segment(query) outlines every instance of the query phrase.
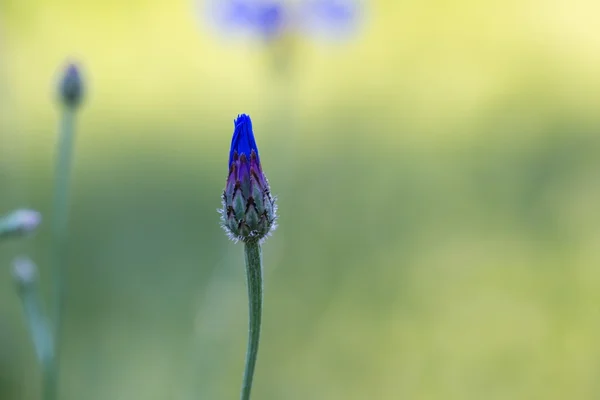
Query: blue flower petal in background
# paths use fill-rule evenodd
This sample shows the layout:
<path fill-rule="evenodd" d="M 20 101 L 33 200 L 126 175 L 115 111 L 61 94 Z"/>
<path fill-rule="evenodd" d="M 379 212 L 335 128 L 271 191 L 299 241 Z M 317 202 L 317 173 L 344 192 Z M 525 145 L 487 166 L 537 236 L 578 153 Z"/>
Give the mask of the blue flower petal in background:
<path fill-rule="evenodd" d="M 356 33 L 362 20 L 362 14 L 363 8 L 359 1 L 355 0 L 307 0 L 299 3 L 298 18 L 298 28 L 303 35 L 314 37 L 321 39 L 343 39 Z"/>
<path fill-rule="evenodd" d="M 269 41 L 290 33 L 315 37 L 320 39 L 337 38 L 344 38 L 356 32 L 361 19 L 362 8 L 357 0 L 305 0 L 292 2 L 279 0 L 207 0 L 207 13 L 210 23 L 219 31 L 228 36 L 239 34 L 249 37 L 256 37 Z"/>
<path fill-rule="evenodd" d="M 267 40 L 279 37 L 286 29 L 289 17 L 288 10 L 282 1 L 270 0 L 208 0 L 206 4 L 209 23 L 215 26 L 216 29 L 228 36 L 239 34 L 243 36 L 254 37 Z"/>
<path fill-rule="evenodd" d="M 286 26 L 286 14 L 284 6 L 281 2 L 269 2 L 271 3 L 266 3 L 256 9 L 255 22 L 256 27 L 266 38 L 271 38 L 279 36 L 284 30 Z"/>

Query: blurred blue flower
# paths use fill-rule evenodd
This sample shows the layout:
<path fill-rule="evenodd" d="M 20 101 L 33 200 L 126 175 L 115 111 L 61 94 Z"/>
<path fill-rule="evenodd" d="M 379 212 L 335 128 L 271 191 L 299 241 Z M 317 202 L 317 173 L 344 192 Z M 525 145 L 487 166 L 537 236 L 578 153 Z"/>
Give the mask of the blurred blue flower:
<path fill-rule="evenodd" d="M 298 22 L 297 27 L 304 35 L 315 36 L 322 38 L 345 37 L 357 31 L 358 25 L 361 20 L 361 15 L 362 8 L 357 0 L 305 0 L 300 5 L 298 12 Z"/>
<path fill-rule="evenodd" d="M 359 5 L 357 0 L 307 0 L 291 2 L 272 0 L 208 0 L 208 7 L 209 19 L 221 31 L 228 33 L 240 33 L 246 36 L 254 36 L 269 41 L 290 33 L 321 37 L 344 36 L 355 31 L 359 18 Z"/>

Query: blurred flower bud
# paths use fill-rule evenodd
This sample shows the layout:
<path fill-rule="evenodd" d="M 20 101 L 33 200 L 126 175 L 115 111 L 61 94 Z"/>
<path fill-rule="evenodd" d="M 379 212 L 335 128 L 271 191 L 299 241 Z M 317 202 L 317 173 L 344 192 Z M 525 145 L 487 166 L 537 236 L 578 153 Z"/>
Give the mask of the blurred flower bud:
<path fill-rule="evenodd" d="M 17 236 L 26 235 L 32 233 L 38 226 L 41 222 L 41 214 L 37 211 L 26 209 L 19 209 L 1 218 L 0 219 L 0 237 Z"/>
<path fill-rule="evenodd" d="M 262 170 L 257 146 L 254 137 L 251 120 L 248 115 L 242 114 L 234 122 L 235 127 L 230 149 L 229 164 L 229 173 L 225 189 L 222 197 L 223 207 L 221 211 L 223 226 L 226 231 L 233 240 L 252 241 L 258 241 L 266 237 L 276 226 L 276 210 L 275 199 L 272 197 L 267 179 Z"/>
<path fill-rule="evenodd" d="M 78 67 L 74 64 L 69 64 L 64 71 L 59 84 L 59 93 L 61 101 L 65 106 L 73 108 L 77 107 L 82 102 L 84 90 L 82 78 Z"/>
<path fill-rule="evenodd" d="M 18 257 L 13 262 L 13 277 L 18 289 L 18 293 L 23 304 L 23 308 L 27 322 L 29 326 L 31 336 L 39 362 L 46 367 L 53 364 L 54 356 L 54 346 L 51 329 L 48 323 L 48 319 L 44 313 L 37 286 L 38 273 L 36 265 L 27 257 Z"/>
<path fill-rule="evenodd" d="M 13 262 L 13 277 L 18 286 L 22 290 L 27 289 L 36 282 L 37 278 L 37 267 L 29 258 L 25 257 L 18 257 Z"/>

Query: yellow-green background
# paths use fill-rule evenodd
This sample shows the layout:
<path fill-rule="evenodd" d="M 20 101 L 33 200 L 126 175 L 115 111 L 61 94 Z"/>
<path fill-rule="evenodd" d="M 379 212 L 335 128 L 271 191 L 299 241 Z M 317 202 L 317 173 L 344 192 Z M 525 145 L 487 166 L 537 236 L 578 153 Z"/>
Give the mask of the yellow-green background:
<path fill-rule="evenodd" d="M 0 211 L 26 206 L 41 210 L 46 219 L 37 236 L 1 245 L 0 253 L 0 398 L 4 400 L 38 400 L 39 372 L 10 274 L 10 259 L 27 253 L 39 264 L 44 295 L 50 296 L 48 264 L 53 159 L 59 113 L 52 90 L 60 68 L 70 57 L 82 63 L 89 92 L 79 119 L 73 180 L 67 302 L 61 399 L 111 400 L 150 399 L 233 399 L 238 396 L 246 341 L 246 302 L 242 245 L 228 242 L 218 223 L 219 197 L 226 177 L 228 148 L 235 116 L 244 111 L 252 116 L 264 167 L 280 205 L 280 228 L 264 246 L 266 286 L 263 334 L 253 398 L 285 400 L 388 399 L 600 399 L 600 26 L 597 0 L 417 1 L 375 1 L 368 3 L 360 31 L 342 45 L 307 38 L 278 44 L 270 50 L 255 40 L 226 40 L 209 27 L 192 1 L 1 1 L 0 6 Z M 273 69 L 272 54 L 294 56 L 286 73 Z"/>

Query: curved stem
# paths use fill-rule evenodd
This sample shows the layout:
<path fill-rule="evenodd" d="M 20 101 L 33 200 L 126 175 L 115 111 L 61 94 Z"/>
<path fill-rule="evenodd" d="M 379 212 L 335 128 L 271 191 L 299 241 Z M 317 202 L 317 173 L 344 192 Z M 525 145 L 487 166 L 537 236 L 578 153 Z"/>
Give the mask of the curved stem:
<path fill-rule="evenodd" d="M 261 324 L 262 308 L 262 294 L 263 288 L 261 250 L 259 242 L 245 242 L 245 255 L 247 278 L 247 284 L 249 304 L 249 327 L 248 342 L 242 388 L 241 393 L 241 400 L 249 400 L 257 357 L 259 344 Z"/>
<path fill-rule="evenodd" d="M 74 130 L 75 108 L 65 106 L 59 131 L 58 151 L 56 157 L 55 183 L 53 205 L 52 236 L 52 267 L 54 282 L 54 297 L 52 318 L 54 323 L 54 357 L 52 365 L 46 369 L 44 380 L 44 386 L 45 399 L 53 399 L 57 397 L 58 387 L 59 363 L 64 296 L 66 259 L 66 254 L 68 239 L 69 184 L 72 159 L 74 136 Z"/>

